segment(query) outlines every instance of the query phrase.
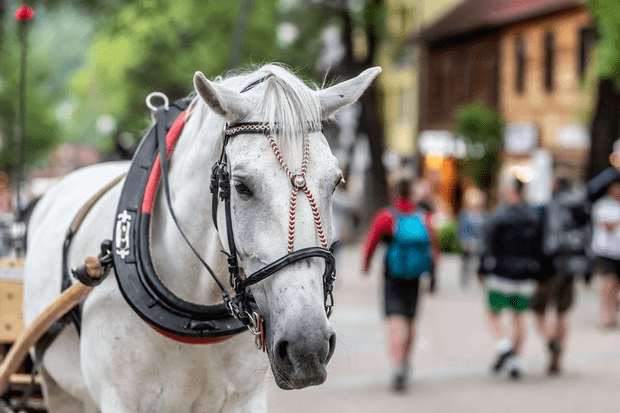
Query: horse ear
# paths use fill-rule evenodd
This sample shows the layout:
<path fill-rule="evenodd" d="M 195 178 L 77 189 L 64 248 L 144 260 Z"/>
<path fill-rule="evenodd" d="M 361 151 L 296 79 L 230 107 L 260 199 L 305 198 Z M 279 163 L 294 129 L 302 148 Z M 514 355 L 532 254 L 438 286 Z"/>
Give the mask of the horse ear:
<path fill-rule="evenodd" d="M 244 118 L 250 113 L 250 106 L 244 96 L 233 90 L 219 84 L 210 81 L 199 71 L 194 74 L 194 86 L 196 91 L 212 110 L 223 117 L 229 122 L 234 122 Z"/>
<path fill-rule="evenodd" d="M 362 94 L 378 74 L 382 71 L 381 67 L 376 67 L 367 69 L 354 78 L 328 88 L 317 92 L 320 100 L 323 120 L 330 117 L 335 111 L 348 104 L 355 102 Z"/>

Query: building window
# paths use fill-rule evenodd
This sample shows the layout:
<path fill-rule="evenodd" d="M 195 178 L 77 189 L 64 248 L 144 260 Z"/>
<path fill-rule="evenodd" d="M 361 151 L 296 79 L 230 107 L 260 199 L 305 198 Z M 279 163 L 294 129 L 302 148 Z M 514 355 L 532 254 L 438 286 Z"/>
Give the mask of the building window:
<path fill-rule="evenodd" d="M 555 52 L 555 38 L 553 33 L 550 32 L 545 35 L 544 42 L 544 80 L 545 90 L 549 93 L 553 91 L 554 84 L 553 73 L 554 75 Z"/>
<path fill-rule="evenodd" d="M 516 65 L 515 80 L 515 88 L 518 93 L 521 94 L 525 91 L 525 75 L 526 57 L 525 42 L 523 36 L 519 36 L 516 40 L 515 47 L 515 61 Z"/>
<path fill-rule="evenodd" d="M 579 48 L 577 56 L 578 56 L 578 72 L 579 80 L 583 81 L 589 64 L 592 51 L 594 43 L 594 29 L 591 27 L 581 28 L 579 35 Z"/>

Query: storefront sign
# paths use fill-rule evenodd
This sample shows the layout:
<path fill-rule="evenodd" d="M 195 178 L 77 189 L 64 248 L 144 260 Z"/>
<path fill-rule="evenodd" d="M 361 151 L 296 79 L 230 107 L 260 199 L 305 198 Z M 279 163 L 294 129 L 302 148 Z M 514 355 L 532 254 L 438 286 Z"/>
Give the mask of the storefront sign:
<path fill-rule="evenodd" d="M 556 141 L 562 148 L 581 149 L 588 149 L 590 146 L 590 134 L 588 129 L 585 125 L 572 124 L 570 125 L 564 125 L 557 130 L 556 135 Z"/>
<path fill-rule="evenodd" d="M 537 147 L 538 141 L 538 130 L 535 124 L 531 123 L 513 123 L 506 126 L 504 140 L 504 147 L 507 152 L 515 154 L 522 154 L 527 153 Z"/>
<path fill-rule="evenodd" d="M 462 158 L 466 156 L 467 150 L 465 143 L 460 139 L 455 139 L 454 134 L 446 130 L 428 130 L 426 131 L 422 131 L 418 136 L 418 150 L 422 155 L 426 155 L 430 153 L 440 154 L 444 157 L 448 158 L 449 157 Z"/>
<path fill-rule="evenodd" d="M 545 204 L 551 199 L 552 187 L 553 161 L 553 157 L 549 151 L 542 149 L 536 149 L 531 156 L 531 161 L 533 169 L 533 176 L 528 189 L 529 201 L 535 204 Z"/>

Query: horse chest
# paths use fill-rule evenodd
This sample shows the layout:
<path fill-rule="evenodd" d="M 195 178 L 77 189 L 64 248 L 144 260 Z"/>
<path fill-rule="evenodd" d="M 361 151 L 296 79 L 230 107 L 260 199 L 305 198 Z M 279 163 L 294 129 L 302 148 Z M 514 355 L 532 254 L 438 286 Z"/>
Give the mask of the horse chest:
<path fill-rule="evenodd" d="M 116 389 L 121 392 L 120 398 L 137 411 L 154 412 L 162 411 L 197 412 L 228 412 L 247 411 L 238 407 L 262 398 L 256 392 L 264 392 L 261 387 L 268 369 L 262 354 L 255 350 L 252 336 L 244 333 L 220 344 L 202 345 L 183 344 L 164 337 L 147 325 L 127 306 L 111 278 L 98 287 L 84 304 L 84 327 L 81 346 L 83 358 L 91 360 L 93 366 L 86 371 L 85 381 L 90 384 L 95 400 L 100 399 L 105 404 L 106 395 L 109 390 L 105 383 L 124 383 Z M 114 310 L 115 317 L 108 317 Z"/>

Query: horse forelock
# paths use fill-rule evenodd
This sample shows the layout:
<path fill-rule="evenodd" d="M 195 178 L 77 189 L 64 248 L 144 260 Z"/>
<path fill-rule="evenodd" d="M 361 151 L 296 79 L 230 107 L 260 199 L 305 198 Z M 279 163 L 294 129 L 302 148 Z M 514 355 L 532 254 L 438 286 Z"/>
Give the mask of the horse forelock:
<path fill-rule="evenodd" d="M 281 65 L 269 64 L 247 73 L 234 72 L 223 78 L 216 78 L 216 82 L 239 92 L 252 83 L 263 78 L 267 78 L 242 95 L 252 100 L 252 106 L 257 108 L 250 116 L 252 121 L 258 121 L 269 125 L 271 129 L 277 131 L 273 136 L 290 167 L 294 170 L 300 168 L 303 155 L 303 147 L 304 137 L 310 132 L 321 130 L 321 113 L 319 99 L 310 87 L 289 70 Z M 209 111 L 201 100 L 197 98 L 191 104 L 203 120 Z M 222 137 L 225 121 L 221 119 Z M 208 129 L 220 126 L 211 124 Z M 247 121 L 251 119 L 239 119 L 239 121 Z"/>
<path fill-rule="evenodd" d="M 256 100 L 255 104 L 257 111 L 251 115 L 261 122 L 269 125 L 271 129 L 276 131 L 274 138 L 283 154 L 286 161 L 292 169 L 300 168 L 303 155 L 303 144 L 304 138 L 310 131 L 317 131 L 321 129 L 321 119 L 320 102 L 313 90 L 287 68 L 279 65 L 268 64 L 239 79 L 230 79 L 240 91 L 249 84 L 263 78 L 267 78 L 247 92 L 248 97 Z"/>

